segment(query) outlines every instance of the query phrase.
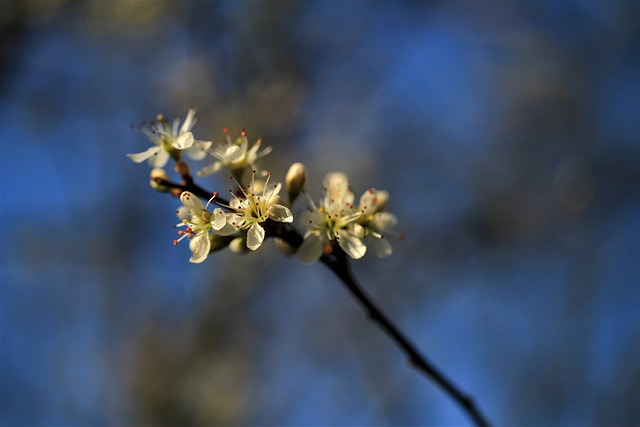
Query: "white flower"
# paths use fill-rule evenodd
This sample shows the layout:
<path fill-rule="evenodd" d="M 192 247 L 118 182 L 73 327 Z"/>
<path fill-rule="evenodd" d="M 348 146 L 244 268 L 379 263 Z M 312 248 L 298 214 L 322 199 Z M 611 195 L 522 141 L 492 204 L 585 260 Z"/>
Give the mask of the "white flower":
<path fill-rule="evenodd" d="M 226 166 L 237 180 L 241 181 L 243 172 L 248 165 L 255 170 L 255 164 L 257 160 L 267 155 L 272 151 L 272 147 L 267 147 L 260 151 L 262 143 L 262 138 L 258 139 L 250 149 L 249 146 L 247 135 L 243 129 L 240 137 L 233 141 L 225 127 L 225 142 L 217 144 L 208 152 L 218 160 L 198 171 L 197 176 L 201 177 L 210 175 L 217 172 Z"/>
<path fill-rule="evenodd" d="M 189 261 L 193 263 L 200 263 L 205 260 L 209 253 L 211 248 L 210 231 L 217 231 L 222 229 L 226 224 L 226 216 L 224 211 L 220 208 L 213 209 L 213 212 L 209 212 L 203 202 L 190 192 L 183 192 L 179 198 L 183 204 L 176 212 L 178 217 L 182 222 L 176 226 L 180 227 L 185 226 L 186 230 L 179 230 L 178 234 L 183 236 L 174 241 L 174 245 L 187 236 L 189 239 L 189 247 L 193 254 Z"/>
<path fill-rule="evenodd" d="M 331 244 L 335 241 L 351 258 L 360 259 L 366 252 L 366 247 L 363 241 L 364 233 L 361 226 L 354 222 L 361 216 L 361 212 L 355 209 L 353 204 L 354 196 L 349 187 L 346 175 L 340 172 L 334 172 L 327 175 L 322 183 L 326 193 L 319 208 L 310 200 L 311 210 L 303 213 L 300 218 L 300 226 L 307 231 L 303 242 L 298 251 L 298 258 L 305 263 L 312 263 L 322 256 L 325 250 L 331 250 Z"/>
<path fill-rule="evenodd" d="M 241 188 L 244 197 L 239 197 L 234 195 L 234 199 L 230 200 L 229 206 L 234 212 L 226 214 L 227 227 L 218 233 L 229 233 L 229 225 L 236 231 L 243 230 L 247 231 L 246 245 L 249 249 L 254 250 L 258 249 L 261 245 L 265 237 L 265 230 L 261 224 L 268 219 L 279 222 L 290 223 L 293 221 L 293 216 L 290 210 L 286 207 L 278 203 L 280 200 L 278 194 L 281 188 L 281 183 L 269 185 L 269 178 L 269 174 L 267 180 L 260 194 L 253 192 L 246 192 Z M 255 191 L 255 183 L 252 178 L 252 183 L 247 191 Z"/>
<path fill-rule="evenodd" d="M 383 233 L 395 226 L 397 222 L 396 216 L 384 211 L 389 197 L 387 192 L 369 189 L 362 195 L 358 206 L 354 207 L 354 195 L 349 188 L 347 176 L 340 172 L 328 173 L 323 182 L 325 193 L 319 208 L 310 200 L 311 209 L 300 215 L 300 226 L 306 230 L 304 241 L 298 250 L 298 258 L 305 263 L 311 263 L 321 257 L 324 252 L 332 250 L 332 245 L 335 241 L 351 258 L 358 259 L 365 255 L 369 247 L 379 258 L 392 254 L 392 247 L 384 237 Z"/>
<path fill-rule="evenodd" d="M 159 115 L 156 122 L 149 123 L 149 127 L 142 127 L 141 130 L 149 139 L 155 145 L 143 152 L 127 155 L 133 162 L 140 163 L 147 160 L 152 167 L 160 168 L 165 166 L 170 157 L 179 160 L 181 151 L 184 151 L 188 156 L 194 160 L 202 160 L 206 155 L 207 151 L 211 146 L 213 142 L 196 140 L 190 130 L 196 124 L 195 108 L 190 108 L 183 124 L 180 127 L 180 119 L 176 118 L 171 125 L 162 115 Z"/>

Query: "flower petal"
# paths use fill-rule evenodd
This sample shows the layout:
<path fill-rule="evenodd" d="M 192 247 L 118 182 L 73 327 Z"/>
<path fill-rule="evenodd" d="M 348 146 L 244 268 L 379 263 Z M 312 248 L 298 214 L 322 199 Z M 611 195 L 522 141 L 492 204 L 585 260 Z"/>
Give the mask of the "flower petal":
<path fill-rule="evenodd" d="M 297 224 L 302 228 L 306 230 L 317 228 L 321 227 L 323 218 L 321 214 L 318 210 L 310 211 L 306 210 L 301 213 L 297 216 Z"/>
<path fill-rule="evenodd" d="M 242 160 L 244 157 L 244 153 L 240 146 L 234 145 L 229 145 L 225 151 L 223 156 L 222 161 L 227 164 Z"/>
<path fill-rule="evenodd" d="M 372 214 L 376 212 L 377 202 L 377 191 L 374 189 L 369 189 L 363 193 L 360 199 L 359 209 L 363 215 L 368 215 Z"/>
<path fill-rule="evenodd" d="M 338 242 L 340 246 L 350 257 L 354 259 L 358 259 L 362 257 L 366 252 L 366 247 L 362 240 L 356 236 L 345 230 L 345 232 L 341 233 Z"/>
<path fill-rule="evenodd" d="M 131 154 L 127 154 L 127 155 L 130 159 L 136 163 L 140 163 L 150 158 L 155 155 L 160 151 L 163 149 L 159 146 L 153 146 L 143 152 Z"/>
<path fill-rule="evenodd" d="M 184 206 L 185 206 L 194 214 L 199 216 L 205 209 L 203 202 L 193 194 L 187 191 L 185 191 L 180 195 L 180 199 Z"/>
<path fill-rule="evenodd" d="M 211 225 L 214 230 L 219 230 L 223 228 L 226 224 L 226 216 L 224 211 L 220 208 L 216 208 L 213 212 L 212 220 L 211 221 Z"/>
<path fill-rule="evenodd" d="M 196 111 L 195 108 L 189 108 L 188 113 L 183 124 L 182 125 L 180 129 L 180 134 L 186 133 L 190 131 L 191 129 L 195 124 L 197 120 L 195 116 Z"/>
<path fill-rule="evenodd" d="M 245 208 L 248 204 L 246 200 L 247 199 L 241 199 L 237 197 L 235 198 L 230 200 L 229 202 L 229 206 L 234 210 L 241 210 Z"/>
<path fill-rule="evenodd" d="M 193 254 L 189 261 L 193 263 L 201 263 L 206 259 L 209 254 L 211 243 L 207 232 L 203 232 L 193 237 L 189 242 L 189 246 Z"/>
<path fill-rule="evenodd" d="M 191 218 L 191 213 L 189 209 L 185 206 L 180 206 L 176 211 L 177 217 L 181 220 L 190 220 Z"/>
<path fill-rule="evenodd" d="M 217 234 L 221 236 L 227 236 L 232 235 L 238 232 L 239 231 L 239 227 L 237 227 L 231 224 L 228 219 L 226 223 L 223 227 L 218 230 L 214 229 L 215 234 Z"/>
<path fill-rule="evenodd" d="M 323 241 L 318 235 L 314 233 L 309 233 L 305 238 L 302 244 L 298 249 L 297 254 L 298 259 L 303 263 L 310 264 L 318 260 L 322 256 L 323 252 Z"/>
<path fill-rule="evenodd" d="M 168 161 L 170 157 L 167 151 L 163 149 L 160 149 L 157 153 L 157 155 L 151 157 L 148 161 L 149 165 L 155 168 L 161 168 L 165 166 Z"/>
<path fill-rule="evenodd" d="M 373 222 L 378 231 L 382 231 L 387 230 L 393 228 L 397 224 L 397 220 L 396 216 L 390 213 L 386 212 L 382 212 L 374 215 Z"/>
<path fill-rule="evenodd" d="M 265 196 L 267 199 L 271 199 L 273 197 L 278 195 L 282 187 L 282 184 L 278 182 L 271 185 L 270 188 L 265 189 Z"/>
<path fill-rule="evenodd" d="M 221 161 L 217 161 L 212 164 L 205 167 L 197 171 L 196 175 L 199 177 L 203 177 L 214 174 L 215 173 L 219 171 L 223 167 L 223 163 Z"/>
<path fill-rule="evenodd" d="M 367 247 L 371 249 L 376 255 L 376 256 L 381 258 L 391 255 L 393 251 L 391 245 L 386 238 L 379 238 L 370 236 L 365 239 Z"/>
<path fill-rule="evenodd" d="M 247 235 L 247 247 L 252 250 L 257 250 L 263 241 L 265 236 L 265 230 L 261 226 L 257 224 L 253 224 L 249 229 Z"/>
<path fill-rule="evenodd" d="M 223 229 L 227 229 L 227 226 L 231 226 L 234 228 L 234 232 L 236 232 L 240 230 L 245 223 L 245 220 L 243 216 L 239 214 L 235 213 L 227 213 L 226 216 L 227 216 L 225 228 L 224 226 Z"/>
<path fill-rule="evenodd" d="M 289 223 L 293 222 L 293 215 L 291 211 L 287 207 L 280 205 L 275 204 L 270 206 L 269 213 L 269 217 L 273 220 L 278 222 L 282 222 Z"/>
<path fill-rule="evenodd" d="M 185 153 L 190 159 L 198 161 L 198 160 L 202 160 L 207 156 L 208 151 L 212 144 L 212 142 L 208 141 L 203 141 L 195 140 L 192 146 L 185 150 Z"/>
<path fill-rule="evenodd" d="M 349 189 L 348 178 L 343 172 L 331 172 L 324 177 L 323 186 L 326 190 L 325 203 L 325 207 L 332 203 L 343 204 L 349 204 L 353 203 L 355 196 Z"/>
<path fill-rule="evenodd" d="M 189 132 L 185 133 L 181 134 L 173 141 L 172 146 L 177 149 L 181 149 L 180 150 L 189 148 L 193 145 L 194 141 L 193 133 Z"/>

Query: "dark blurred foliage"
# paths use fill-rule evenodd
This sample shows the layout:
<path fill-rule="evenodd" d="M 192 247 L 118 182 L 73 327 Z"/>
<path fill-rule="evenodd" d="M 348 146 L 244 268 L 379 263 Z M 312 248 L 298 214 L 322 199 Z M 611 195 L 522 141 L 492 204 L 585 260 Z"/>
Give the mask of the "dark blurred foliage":
<path fill-rule="evenodd" d="M 158 113 L 183 116 L 191 104 L 200 112 L 194 135 L 202 139 L 220 139 L 222 127 L 263 137 L 275 150 L 264 162 L 281 180 L 290 162 L 303 161 L 310 172 L 310 193 L 316 197 L 325 172 L 345 170 L 358 193 L 371 186 L 388 190 L 405 239 L 393 242 L 395 254 L 384 261 L 369 258 L 354 263 L 355 272 L 367 289 L 423 352 L 474 398 L 495 425 L 636 425 L 640 424 L 639 157 L 640 5 L 636 2 L 226 1 L 48 1 L 3 1 L 0 14 L 1 268 L 1 425 L 464 425 L 469 421 L 438 389 L 408 367 L 403 356 L 366 316 L 333 275 L 320 265 L 304 266 L 277 253 L 271 242 L 249 256 L 218 252 L 202 265 L 189 265 L 186 245 L 172 247 L 175 201 L 148 188 L 148 168 L 124 157 L 147 147 L 144 136 L 128 128 Z M 202 180 L 211 191 L 229 186 L 223 176 Z"/>

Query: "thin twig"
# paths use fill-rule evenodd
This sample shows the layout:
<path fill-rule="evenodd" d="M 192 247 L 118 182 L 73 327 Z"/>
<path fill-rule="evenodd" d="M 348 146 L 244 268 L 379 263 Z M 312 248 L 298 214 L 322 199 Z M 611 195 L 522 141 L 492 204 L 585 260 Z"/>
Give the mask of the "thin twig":
<path fill-rule="evenodd" d="M 419 371 L 439 385 L 446 393 L 457 402 L 478 427 L 486 427 L 490 425 L 470 397 L 464 394 L 439 370 L 424 355 L 420 354 L 416 348 L 373 302 L 371 298 L 356 281 L 352 273 L 345 253 L 337 247 L 332 256 L 323 256 L 322 261 L 338 276 L 353 295 L 364 307 L 372 321 L 376 322 L 391 339 L 405 352 L 410 363 Z"/>

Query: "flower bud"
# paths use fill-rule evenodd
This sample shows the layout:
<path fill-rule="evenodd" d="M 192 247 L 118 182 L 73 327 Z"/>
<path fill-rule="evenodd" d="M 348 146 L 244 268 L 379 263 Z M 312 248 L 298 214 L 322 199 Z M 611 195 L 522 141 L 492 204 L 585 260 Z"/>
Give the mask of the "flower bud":
<path fill-rule="evenodd" d="M 289 200 L 289 206 L 291 206 L 300 193 L 305 189 L 307 177 L 307 173 L 305 168 L 303 164 L 298 161 L 290 166 L 285 178 L 286 190 Z"/>
<path fill-rule="evenodd" d="M 217 234 L 210 234 L 209 236 L 211 243 L 210 253 L 224 249 L 229 246 L 233 238 L 230 236 L 221 236 Z"/>
<path fill-rule="evenodd" d="M 247 247 L 246 238 L 247 237 L 242 236 L 240 237 L 234 238 L 229 244 L 229 249 L 233 252 L 239 254 L 244 254 L 250 251 L 251 250 Z"/>
<path fill-rule="evenodd" d="M 151 187 L 155 190 L 161 192 L 168 192 L 172 189 L 161 184 L 159 181 L 160 180 L 168 181 L 168 177 L 164 169 L 160 168 L 154 168 L 150 173 L 150 180 L 149 182 Z"/>
<path fill-rule="evenodd" d="M 294 255 L 292 254 L 296 253 L 297 249 L 292 246 L 282 239 L 278 237 L 277 236 L 274 240 L 276 248 L 284 255 L 287 256 Z"/>

